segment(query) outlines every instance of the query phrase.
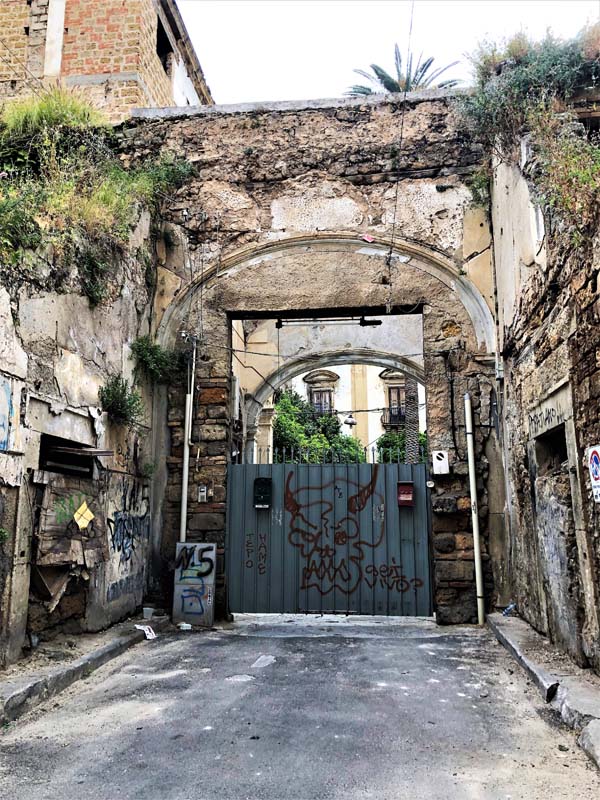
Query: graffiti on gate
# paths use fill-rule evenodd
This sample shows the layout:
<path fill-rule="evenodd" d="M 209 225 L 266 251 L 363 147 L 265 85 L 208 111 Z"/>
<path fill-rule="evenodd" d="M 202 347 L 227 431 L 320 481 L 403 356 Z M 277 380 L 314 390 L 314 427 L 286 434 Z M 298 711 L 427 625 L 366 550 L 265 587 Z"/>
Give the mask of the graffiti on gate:
<path fill-rule="evenodd" d="M 384 535 L 384 514 L 373 515 L 373 520 L 369 527 L 369 538 L 361 538 L 360 515 L 370 501 L 375 507 L 384 508 L 383 497 L 375 489 L 379 465 L 375 465 L 369 482 L 362 484 L 340 476 L 326 485 L 304 485 L 292 489 L 293 471 L 288 472 L 285 487 L 285 509 L 290 515 L 288 538 L 290 544 L 299 549 L 305 561 L 302 572 L 302 589 L 315 588 L 322 596 L 336 590 L 350 595 L 354 592 L 363 578 L 363 561 L 367 552 L 375 550 L 382 542 Z M 323 490 L 332 487 L 338 499 L 347 496 L 345 515 L 339 520 L 335 519 L 334 504 L 323 498 Z M 340 558 L 336 554 L 336 547 L 345 549 Z"/>
<path fill-rule="evenodd" d="M 366 567 L 365 572 L 366 576 L 365 580 L 369 588 L 373 588 L 378 584 L 381 588 L 402 593 L 409 591 L 412 588 L 421 588 L 424 582 L 418 578 L 409 579 L 405 575 L 401 573 L 401 567 L 396 562 L 393 557 L 391 564 L 370 565 Z"/>
<path fill-rule="evenodd" d="M 244 550 L 246 558 L 245 563 L 246 569 L 253 569 L 255 554 L 257 559 L 257 567 L 259 575 L 265 575 L 267 570 L 267 556 L 268 552 L 267 545 L 267 534 L 258 532 L 258 545 L 256 548 L 254 539 L 255 537 L 253 532 L 247 532 L 244 537 Z"/>
<path fill-rule="evenodd" d="M 265 575 L 267 568 L 267 536 L 263 533 L 259 533 L 258 540 L 259 538 L 258 553 L 258 571 L 259 575 Z"/>
<path fill-rule="evenodd" d="M 245 546 L 246 560 L 245 565 L 247 569 L 251 569 L 254 565 L 253 557 L 254 555 L 254 548 L 253 533 L 246 533 L 245 538 Z"/>

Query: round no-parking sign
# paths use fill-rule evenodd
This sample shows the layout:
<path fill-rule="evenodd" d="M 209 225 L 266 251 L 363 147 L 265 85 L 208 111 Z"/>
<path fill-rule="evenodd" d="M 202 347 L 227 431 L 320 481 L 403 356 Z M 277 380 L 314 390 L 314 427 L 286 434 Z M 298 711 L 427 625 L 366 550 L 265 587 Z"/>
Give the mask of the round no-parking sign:
<path fill-rule="evenodd" d="M 594 499 L 595 503 L 600 503 L 600 445 L 589 447 L 588 452 L 588 463 L 592 487 Z"/>

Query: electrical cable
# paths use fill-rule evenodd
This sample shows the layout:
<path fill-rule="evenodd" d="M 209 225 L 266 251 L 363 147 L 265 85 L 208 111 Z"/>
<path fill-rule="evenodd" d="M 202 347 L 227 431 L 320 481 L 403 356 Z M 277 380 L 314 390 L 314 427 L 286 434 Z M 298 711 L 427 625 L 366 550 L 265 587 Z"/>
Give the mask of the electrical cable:
<path fill-rule="evenodd" d="M 234 353 L 239 353 L 267 357 L 272 359 L 276 357 L 277 353 L 269 352 L 251 351 L 238 348 L 234 348 L 227 345 L 213 344 L 205 343 L 206 348 L 214 348 L 227 350 Z M 395 355 L 398 358 L 417 358 L 426 355 L 443 355 L 456 350 L 462 349 L 455 346 L 455 348 L 440 350 L 428 350 L 425 354 L 423 351 L 415 353 L 403 353 Z M 306 356 L 304 360 L 308 362 L 317 360 L 322 361 L 325 354 L 321 353 Z"/>
<path fill-rule="evenodd" d="M 402 152 L 406 106 L 409 80 L 409 72 L 411 64 L 411 45 L 413 25 L 415 0 L 412 0 L 411 7 L 409 33 L 407 47 L 406 71 L 400 126 L 400 131 L 396 161 L 397 168 L 394 209 L 390 245 L 388 256 L 386 261 L 388 269 L 388 300 L 386 304 L 386 308 L 388 315 L 391 311 L 391 304 L 393 286 L 392 273 L 392 259 L 395 241 L 395 235 L 397 223 L 397 216 L 399 192 L 400 174 L 400 156 Z"/>
<path fill-rule="evenodd" d="M 0 43 L 24 70 L 25 74 L 30 76 L 39 86 L 43 91 L 45 88 L 43 81 L 32 73 L 28 68 L 25 63 L 23 63 L 14 51 L 8 46 L 4 40 L 0 36 Z M 14 69 L 14 65 L 10 64 L 11 63 L 4 61 L 13 69 Z"/>

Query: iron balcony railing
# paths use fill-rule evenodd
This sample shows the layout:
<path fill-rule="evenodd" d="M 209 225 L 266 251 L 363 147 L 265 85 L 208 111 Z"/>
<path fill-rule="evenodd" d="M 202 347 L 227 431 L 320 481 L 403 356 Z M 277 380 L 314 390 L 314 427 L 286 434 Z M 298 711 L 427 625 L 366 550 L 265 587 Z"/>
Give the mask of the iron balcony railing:
<path fill-rule="evenodd" d="M 399 426 L 405 424 L 406 417 L 404 409 L 397 407 L 392 407 L 384 409 L 381 419 L 382 424 L 385 426 Z"/>
<path fill-rule="evenodd" d="M 374 463 L 406 463 L 405 447 L 384 447 L 354 448 L 350 451 L 337 450 L 330 448 L 282 448 L 258 447 L 247 463 L 266 464 L 274 463 L 319 464 Z M 428 450 L 426 444 L 420 443 L 418 461 L 422 463 L 426 462 L 428 458 Z"/>
<path fill-rule="evenodd" d="M 332 415 L 336 413 L 334 409 L 328 404 L 323 404 L 313 403 L 312 406 L 314 412 L 319 415 Z"/>

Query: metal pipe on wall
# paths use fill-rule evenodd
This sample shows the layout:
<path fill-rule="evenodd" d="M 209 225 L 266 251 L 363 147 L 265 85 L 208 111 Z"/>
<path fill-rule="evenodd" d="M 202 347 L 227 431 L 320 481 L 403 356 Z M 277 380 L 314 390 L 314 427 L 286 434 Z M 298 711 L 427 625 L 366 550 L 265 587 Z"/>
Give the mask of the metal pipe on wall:
<path fill-rule="evenodd" d="M 186 542 L 187 524 L 188 489 L 189 479 L 189 457 L 191 441 L 193 396 L 195 380 L 196 356 L 197 341 L 194 337 L 191 370 L 191 375 L 188 380 L 188 391 L 186 394 L 185 406 L 184 429 L 183 455 L 182 486 L 180 518 L 180 526 L 179 541 L 182 543 Z"/>
<path fill-rule="evenodd" d="M 474 550 L 478 623 L 482 626 L 485 622 L 484 592 L 481 555 L 476 480 L 475 467 L 474 442 L 471 399 L 467 392 L 464 396 L 465 417 L 470 493 Z"/>

